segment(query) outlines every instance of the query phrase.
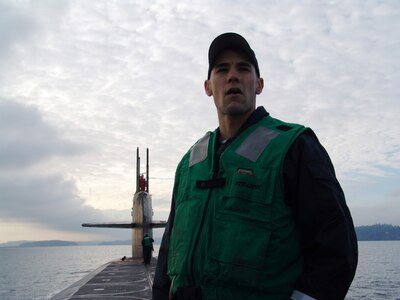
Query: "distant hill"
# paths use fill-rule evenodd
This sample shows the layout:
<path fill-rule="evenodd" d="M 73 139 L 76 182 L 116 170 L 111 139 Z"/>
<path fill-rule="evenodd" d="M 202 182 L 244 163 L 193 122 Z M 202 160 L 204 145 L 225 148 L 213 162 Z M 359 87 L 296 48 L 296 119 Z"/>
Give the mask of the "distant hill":
<path fill-rule="evenodd" d="M 356 229 L 357 239 L 360 241 L 379 241 L 396 240 L 400 240 L 400 226 L 395 226 L 388 224 L 374 224 L 376 225 L 363 226 L 359 226 L 354 229 Z"/>
<path fill-rule="evenodd" d="M 63 246 L 75 246 L 79 245 L 75 242 L 66 241 L 56 240 L 49 240 L 45 241 L 38 241 L 26 242 L 19 245 L 19 247 L 44 247 Z"/>
<path fill-rule="evenodd" d="M 400 226 L 395 226 L 388 224 L 374 224 L 376 225 L 360 226 L 355 227 L 358 241 L 379 241 L 396 240 L 400 240 Z M 96 241 L 76 242 L 56 240 L 49 240 L 47 241 L 12 241 L 4 243 L 0 243 L 0 247 L 38 247 L 61 246 L 92 246 L 115 245 L 131 245 L 131 240 L 102 241 Z M 161 243 L 161 237 L 154 237 L 155 243 L 156 245 Z"/>
<path fill-rule="evenodd" d="M 18 247 L 22 244 L 30 241 L 24 240 L 20 240 L 18 241 L 11 241 L 3 243 L 0 243 L 0 247 Z"/>

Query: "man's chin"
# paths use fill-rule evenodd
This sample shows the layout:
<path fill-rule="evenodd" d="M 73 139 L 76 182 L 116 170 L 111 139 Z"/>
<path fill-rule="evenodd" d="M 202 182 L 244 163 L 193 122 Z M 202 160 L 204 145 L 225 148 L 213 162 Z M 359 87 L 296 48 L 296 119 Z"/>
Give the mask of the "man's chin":
<path fill-rule="evenodd" d="M 241 105 L 231 105 L 227 107 L 226 108 L 225 113 L 227 114 L 225 115 L 236 116 L 240 116 L 245 115 L 251 112 L 254 108 Z"/>

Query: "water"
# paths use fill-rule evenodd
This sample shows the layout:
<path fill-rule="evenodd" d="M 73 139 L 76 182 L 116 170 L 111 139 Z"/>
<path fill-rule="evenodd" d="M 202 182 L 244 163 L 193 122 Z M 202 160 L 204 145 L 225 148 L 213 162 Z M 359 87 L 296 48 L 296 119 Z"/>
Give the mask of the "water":
<path fill-rule="evenodd" d="M 0 248 L 0 300 L 35 300 L 48 299 L 99 267 L 112 260 L 119 259 L 125 255 L 131 257 L 131 246 L 75 246 L 71 247 L 41 247 L 19 248 Z"/>
<path fill-rule="evenodd" d="M 131 246 L 75 246 L 70 247 L 10 248 L 0 248 L 0 300 L 37 300 L 48 299 L 107 262 L 120 258 L 125 255 L 130 256 Z M 365 299 L 380 300 L 400 300 L 400 241 L 383 242 L 359 242 L 359 264 L 356 277 L 345 300 Z"/>
<path fill-rule="evenodd" d="M 366 242 L 359 242 L 359 261 L 356 275 L 346 299 L 346 300 L 361 299 L 369 299 L 373 300 L 377 299 L 389 299 L 400 300 L 400 241 L 382 241 Z"/>

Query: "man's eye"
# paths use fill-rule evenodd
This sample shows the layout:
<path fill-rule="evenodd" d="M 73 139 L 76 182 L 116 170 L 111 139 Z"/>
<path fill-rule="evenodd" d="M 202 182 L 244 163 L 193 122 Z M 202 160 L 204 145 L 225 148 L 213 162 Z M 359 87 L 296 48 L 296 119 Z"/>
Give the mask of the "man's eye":
<path fill-rule="evenodd" d="M 221 67 L 222 68 L 218 68 L 216 69 L 217 73 L 223 72 L 227 72 L 227 68 Z"/>
<path fill-rule="evenodd" d="M 240 72 L 241 71 L 243 71 L 247 72 L 251 70 L 252 69 L 248 66 L 243 66 L 239 67 Z"/>

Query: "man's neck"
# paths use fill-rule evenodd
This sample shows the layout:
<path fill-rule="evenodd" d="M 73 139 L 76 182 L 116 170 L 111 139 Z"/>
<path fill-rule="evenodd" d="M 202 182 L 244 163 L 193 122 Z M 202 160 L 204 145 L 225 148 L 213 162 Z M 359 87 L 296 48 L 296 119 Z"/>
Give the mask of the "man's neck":
<path fill-rule="evenodd" d="M 220 136 L 221 140 L 226 140 L 231 138 L 235 136 L 239 130 L 253 112 L 254 110 L 253 111 L 249 111 L 248 113 L 242 115 L 236 116 L 227 115 L 219 116 L 219 126 Z"/>
<path fill-rule="evenodd" d="M 270 114 L 263 108 L 265 107 L 259 106 L 256 110 L 252 112 L 241 120 L 237 120 L 233 122 L 232 118 L 219 118 L 219 125 L 220 123 L 219 132 L 219 141 L 227 140 L 235 136 L 245 129 L 261 120 L 263 118 Z"/>

